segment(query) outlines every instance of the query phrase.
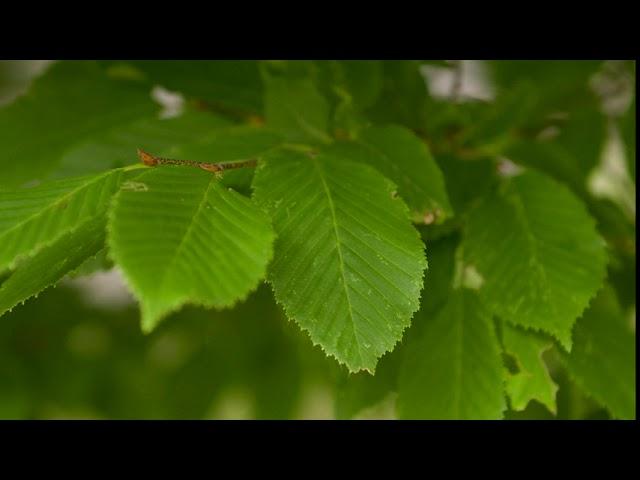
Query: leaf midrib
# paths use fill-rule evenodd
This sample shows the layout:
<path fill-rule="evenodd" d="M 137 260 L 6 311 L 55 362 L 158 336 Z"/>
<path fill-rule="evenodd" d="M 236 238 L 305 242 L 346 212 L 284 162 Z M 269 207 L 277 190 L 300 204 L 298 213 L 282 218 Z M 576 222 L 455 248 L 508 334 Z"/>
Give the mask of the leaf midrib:
<path fill-rule="evenodd" d="M 535 271 L 541 280 L 538 285 L 534 290 L 539 292 L 543 295 L 540 300 L 549 306 L 556 319 L 559 317 L 555 303 L 550 299 L 552 293 L 548 286 L 547 276 L 544 264 L 540 259 L 537 245 L 538 241 L 531 228 L 526 209 L 517 186 L 512 183 L 513 192 L 510 196 L 512 206 L 518 220 L 523 229 L 531 255 L 533 263 L 536 266 Z"/>
<path fill-rule="evenodd" d="M 351 321 L 355 339 L 358 346 L 358 353 L 360 358 L 360 362 L 362 362 L 362 348 L 355 322 L 349 291 L 347 285 L 341 243 L 336 215 L 335 207 L 332 196 L 319 161 L 315 157 L 312 161 L 322 182 L 323 187 L 328 201 L 332 219 L 332 224 L 336 240 L 340 271 L 348 307 L 349 311 L 349 317 Z"/>
<path fill-rule="evenodd" d="M 162 295 L 167 279 L 168 273 L 172 271 L 174 266 L 178 259 L 187 239 L 196 222 L 195 221 L 196 218 L 200 213 L 203 207 L 207 202 L 208 194 L 211 188 L 214 183 L 215 177 L 212 175 L 208 182 L 206 187 L 203 193 L 202 198 L 191 219 L 187 228 L 171 259 L 167 264 L 167 268 L 164 269 L 162 276 L 160 280 L 157 292 Z"/>

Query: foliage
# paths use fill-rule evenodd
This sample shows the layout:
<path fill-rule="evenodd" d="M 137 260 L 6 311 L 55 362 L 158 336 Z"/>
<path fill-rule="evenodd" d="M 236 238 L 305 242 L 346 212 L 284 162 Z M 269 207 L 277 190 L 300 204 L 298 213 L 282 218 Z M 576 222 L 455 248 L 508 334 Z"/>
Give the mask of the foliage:
<path fill-rule="evenodd" d="M 19 95 L 1 103 L 0 116 L 0 418 L 98 417 L 107 418 L 309 417 L 443 419 L 558 418 L 635 418 L 635 210 L 624 200 L 635 194 L 635 90 L 613 88 L 635 77 L 635 62 L 537 61 L 494 61 L 481 63 L 494 96 L 482 100 L 466 96 L 463 62 L 429 61 L 68 61 L 54 62 Z M 95 304 L 104 292 L 84 293 L 113 266 L 140 307 Z M 168 116 L 157 99 L 158 86 L 179 94 L 179 108 Z M 309 406 L 322 394 L 334 399 L 334 411 Z M 9 62 L 0 64 L 0 91 L 16 82 L 3 72 L 12 69 Z M 452 77 L 451 92 L 437 92 L 437 74 Z M 604 193 L 593 185 L 608 181 L 617 187 Z M 617 142 L 622 158 L 611 156 L 610 142 Z M 150 154 L 137 160 L 136 149 Z"/>

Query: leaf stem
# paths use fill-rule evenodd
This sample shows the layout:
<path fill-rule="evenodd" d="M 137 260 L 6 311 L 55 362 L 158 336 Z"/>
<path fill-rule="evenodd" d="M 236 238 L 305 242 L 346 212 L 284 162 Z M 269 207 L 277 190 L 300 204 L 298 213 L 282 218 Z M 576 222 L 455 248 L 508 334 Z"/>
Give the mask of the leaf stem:
<path fill-rule="evenodd" d="M 127 171 L 142 169 L 147 168 L 147 165 L 141 164 L 133 164 L 123 167 L 121 167 L 121 170 L 126 172 Z"/>

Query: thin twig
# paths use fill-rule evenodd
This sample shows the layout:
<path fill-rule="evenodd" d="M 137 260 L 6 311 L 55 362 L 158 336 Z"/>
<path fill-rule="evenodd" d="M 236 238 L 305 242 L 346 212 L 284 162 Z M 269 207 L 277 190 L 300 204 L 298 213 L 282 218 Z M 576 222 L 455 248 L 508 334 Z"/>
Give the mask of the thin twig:
<path fill-rule="evenodd" d="M 203 162 L 187 160 L 169 159 L 154 156 L 138 148 L 137 152 L 139 157 L 143 164 L 152 167 L 160 165 L 176 165 L 189 166 L 203 169 L 204 170 L 216 173 L 220 173 L 225 170 L 249 167 L 255 167 L 258 162 L 254 159 L 230 162 L 216 163 Z"/>

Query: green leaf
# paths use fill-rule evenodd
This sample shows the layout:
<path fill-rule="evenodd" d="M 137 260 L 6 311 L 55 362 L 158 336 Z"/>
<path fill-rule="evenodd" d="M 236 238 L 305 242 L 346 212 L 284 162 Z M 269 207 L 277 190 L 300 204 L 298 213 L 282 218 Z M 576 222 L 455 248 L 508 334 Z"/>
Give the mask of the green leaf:
<path fill-rule="evenodd" d="M 446 303 L 452 290 L 454 274 L 454 256 L 459 236 L 455 235 L 428 242 L 429 262 L 429 271 L 425 279 L 420 309 L 416 314 L 411 326 L 404 335 L 402 340 L 391 353 L 384 355 L 379 362 L 374 376 L 364 373 L 352 374 L 338 383 L 335 406 L 336 416 L 340 418 L 353 418 L 364 409 L 375 405 L 397 392 L 397 380 L 405 353 L 410 345 L 422 338 L 422 332 L 427 322 L 421 321 L 436 314 Z"/>
<path fill-rule="evenodd" d="M 537 172 L 530 171 L 506 180 L 501 189 L 486 198 L 469 215 L 464 242 L 465 263 L 479 273 L 483 280 L 480 292 L 490 309 L 504 320 L 529 328 L 546 331 L 558 339 L 566 349 L 571 349 L 571 331 L 576 318 L 580 316 L 601 285 L 605 274 L 606 254 L 603 241 L 596 231 L 594 221 L 588 214 L 583 204 L 565 187 Z"/>
<path fill-rule="evenodd" d="M 619 306 L 612 290 L 607 286 L 600 292 L 584 315 L 577 323 L 574 336 L 574 346 L 570 354 L 560 353 L 570 375 L 583 390 L 611 412 L 614 417 L 622 419 L 636 419 L 636 364 L 635 333 Z"/>
<path fill-rule="evenodd" d="M 54 181 L 36 187 L 4 192 L 0 192 L 0 265 L 0 272 L 14 269 L 22 259 L 32 256 L 45 247 L 51 245 L 63 236 L 98 217 L 105 215 L 112 195 L 116 192 L 123 177 L 122 170 L 115 170 L 96 176 L 84 177 Z"/>
<path fill-rule="evenodd" d="M 569 186 L 574 192 L 582 197 L 586 196 L 586 178 L 588 170 L 582 169 L 577 159 L 559 142 L 543 140 L 527 139 L 516 142 L 505 151 L 505 156 L 517 164 L 543 172 L 556 180 Z"/>
<path fill-rule="evenodd" d="M 281 132 L 292 142 L 328 143 L 331 139 L 327 132 L 329 123 L 329 105 L 325 98 L 318 91 L 311 77 L 292 72 L 288 68 L 283 71 L 274 71 L 273 67 L 265 68 L 264 80 L 265 84 L 265 113 L 267 126 Z"/>
<path fill-rule="evenodd" d="M 414 222 L 421 223 L 440 223 L 454 213 L 449 202 L 442 173 L 430 153 L 426 144 L 406 128 L 394 125 L 374 126 L 360 132 L 352 142 L 342 142 L 334 144 L 329 151 L 348 159 L 369 164 L 398 185 L 398 193 L 405 201 L 411 209 Z"/>
<path fill-rule="evenodd" d="M 426 82 L 420 71 L 420 61 L 414 60 L 388 60 L 382 62 L 383 68 L 383 87 L 376 103 L 366 111 L 373 121 L 381 123 L 398 123 L 413 129 L 420 129 L 425 126 L 427 117 L 426 108 L 428 97 L 428 92 Z"/>
<path fill-rule="evenodd" d="M 505 150 L 504 155 L 514 162 L 543 171 L 556 179 L 569 185 L 573 191 L 586 199 L 587 195 L 587 178 L 600 161 L 606 138 L 606 117 L 597 109 L 597 105 L 588 105 L 569 112 L 568 117 L 564 123 L 557 127 L 558 135 L 550 139 L 530 139 L 517 141 L 513 143 Z"/>
<path fill-rule="evenodd" d="M 568 113 L 568 118 L 560 126 L 558 136 L 552 140 L 561 145 L 573 158 L 575 163 L 578 167 L 579 178 L 584 180 L 599 163 L 609 135 L 607 118 L 600 109 L 600 105 L 596 101 L 572 110 Z"/>
<path fill-rule="evenodd" d="M 505 352 L 513 356 L 517 364 L 518 372 L 507 376 L 506 385 L 506 390 L 511 402 L 511 409 L 523 412 L 531 400 L 537 400 L 548 408 L 555 415 L 557 411 L 556 400 L 556 394 L 558 387 L 551 378 L 547 367 L 542 357 L 543 353 L 553 346 L 553 341 L 535 332 L 527 331 L 504 322 L 502 325 L 503 341 Z"/>
<path fill-rule="evenodd" d="M 456 139 L 460 144 L 461 148 L 470 150 L 475 149 L 477 155 L 496 156 L 502 154 L 505 147 L 513 140 L 514 134 L 527 120 L 534 104 L 533 97 L 530 90 L 529 85 L 518 85 L 499 96 L 494 101 L 486 103 L 478 102 L 477 108 L 470 111 L 471 120 L 469 125 L 464 128 Z"/>
<path fill-rule="evenodd" d="M 117 81 L 106 76 L 95 62 L 81 61 L 63 61 L 55 64 L 44 74 L 35 80 L 28 93 L 0 110 L 0 189 L 21 186 L 30 180 L 43 179 L 49 172 L 53 171 L 68 148 L 108 129 L 139 118 L 153 116 L 159 108 L 152 100 L 146 86 L 130 81 Z"/>
<path fill-rule="evenodd" d="M 466 289 L 457 289 L 451 295 L 448 302 L 436 317 L 428 320 L 424 327 L 421 339 L 412 345 L 408 352 L 400 374 L 399 384 L 398 410 L 400 418 L 407 419 L 500 419 L 505 409 L 505 401 L 503 391 L 503 370 L 499 344 L 495 334 L 491 314 L 481 303 L 474 292 Z"/>
<path fill-rule="evenodd" d="M 343 72 L 344 85 L 353 99 L 354 103 L 358 109 L 363 109 L 373 105 L 381 95 L 383 84 L 382 62 L 378 61 L 368 60 L 344 60 L 339 62 Z"/>
<path fill-rule="evenodd" d="M 162 317 L 188 303 L 218 308 L 231 306 L 237 301 L 245 298 L 263 276 L 272 254 L 273 231 L 267 217 L 245 197 L 221 185 L 216 176 L 202 170 L 179 166 L 157 167 L 135 178 L 135 182 L 125 183 L 116 197 L 110 214 L 108 241 L 112 256 L 123 272 L 126 280 L 141 303 L 143 331 L 151 331 Z"/>
<path fill-rule="evenodd" d="M 518 82 L 525 80 L 537 83 L 543 90 L 555 93 L 564 92 L 577 84 L 581 85 L 586 82 L 588 78 L 599 69 L 603 61 L 599 60 L 587 61 L 577 60 L 496 60 L 488 62 L 495 80 L 499 86 L 508 87 Z"/>
<path fill-rule="evenodd" d="M 99 272 L 105 272 L 114 268 L 114 264 L 108 257 L 108 252 L 106 248 L 103 248 L 95 255 L 89 258 L 78 267 L 71 271 L 68 275 L 72 279 L 89 275 Z M 106 231 L 106 218 L 104 222 Z"/>
<path fill-rule="evenodd" d="M 71 272 L 80 266 L 89 258 L 97 254 L 104 246 L 106 216 L 102 215 L 84 223 L 76 229 L 68 232 L 36 253 L 21 264 L 19 269 L 0 285 L 0 316 L 10 310 L 19 303 L 37 294 L 55 283 L 66 274 Z"/>
<path fill-rule="evenodd" d="M 382 92 L 383 82 L 383 70 L 381 61 L 357 60 L 328 60 L 314 61 L 314 78 L 322 95 L 329 101 L 331 113 L 330 129 L 335 138 L 352 138 L 355 133 L 370 123 L 363 111 L 375 104 Z"/>
<path fill-rule="evenodd" d="M 472 160 L 464 160 L 454 155 L 448 154 L 438 155 L 437 160 L 444 175 L 449 199 L 456 214 L 455 220 L 459 220 L 462 214 L 466 212 L 480 198 L 489 194 L 497 180 L 495 161 L 490 158 L 480 158 Z"/>
<path fill-rule="evenodd" d="M 356 109 L 361 110 L 371 106 L 378 100 L 382 91 L 383 83 L 383 73 L 382 62 L 377 60 L 346 60 L 332 61 L 321 60 L 314 62 L 319 70 L 320 84 L 324 87 L 323 90 L 338 97 L 348 96 Z"/>
<path fill-rule="evenodd" d="M 216 105 L 222 105 L 248 112 L 258 113 L 262 111 L 262 104 L 263 88 L 258 61 L 250 60 L 201 60 L 191 61 L 144 60 L 128 62 L 144 74 L 147 80 L 154 84 L 159 84 L 171 90 L 178 91 L 187 96 L 211 102 Z"/>
<path fill-rule="evenodd" d="M 592 101 L 595 96 L 589 89 L 589 79 L 602 65 L 602 60 L 591 61 L 579 60 L 570 61 L 566 60 L 498 60 L 487 62 L 499 93 L 509 91 L 524 83 L 533 88 L 531 96 L 535 98 L 535 108 L 530 117 L 532 121 L 537 121 L 552 113 L 572 108 L 582 103 Z"/>
<path fill-rule="evenodd" d="M 284 152 L 268 158 L 258 169 L 254 178 L 254 199 L 272 215 L 277 236 L 274 260 L 269 270 L 269 280 L 273 286 L 276 298 L 284 307 L 288 315 L 310 334 L 311 340 L 353 371 L 364 370 L 373 371 L 380 356 L 394 347 L 418 307 L 423 273 L 426 267 L 423 244 L 409 220 L 409 212 L 402 200 L 394 195 L 395 185 L 370 167 L 327 154 L 311 157 L 301 154 Z"/>

